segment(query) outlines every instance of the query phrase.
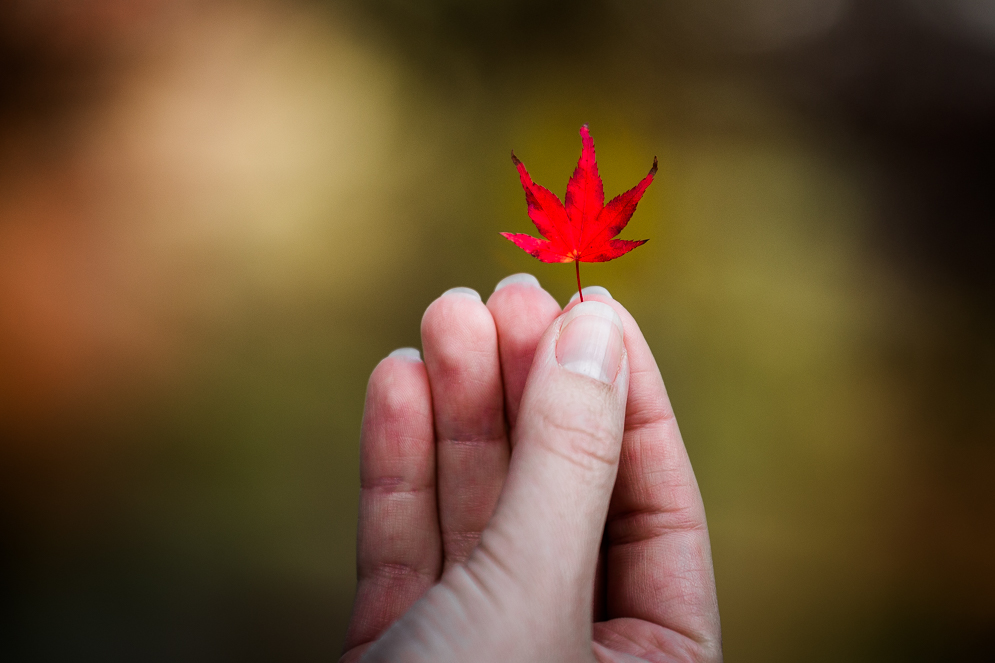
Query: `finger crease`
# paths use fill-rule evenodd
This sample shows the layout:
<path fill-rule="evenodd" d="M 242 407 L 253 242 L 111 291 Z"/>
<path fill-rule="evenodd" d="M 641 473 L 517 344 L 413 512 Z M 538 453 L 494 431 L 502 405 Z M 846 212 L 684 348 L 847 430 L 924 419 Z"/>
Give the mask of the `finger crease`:
<path fill-rule="evenodd" d="M 642 509 L 611 516 L 608 520 L 608 529 L 611 545 L 625 545 L 643 542 L 670 534 L 681 533 L 707 532 L 707 525 L 690 514 L 687 509 L 674 510 L 652 509 Z"/>
<path fill-rule="evenodd" d="M 625 432 L 665 425 L 675 418 L 671 408 L 662 406 L 658 408 L 653 408 L 651 412 L 645 413 L 641 416 L 627 416 L 625 422 L 624 428 Z"/>
<path fill-rule="evenodd" d="M 593 467 L 617 464 L 620 450 L 610 438 L 610 433 L 592 430 L 587 428 L 565 425 L 550 418 L 548 414 L 543 414 L 543 418 L 549 427 L 564 434 L 564 438 L 572 441 L 568 448 L 563 448 L 548 441 L 558 437 L 550 434 L 541 438 L 541 447 L 584 470 L 589 470 Z"/>
<path fill-rule="evenodd" d="M 421 484 L 417 484 L 400 477 L 382 477 L 361 483 L 361 491 L 379 494 L 417 494 L 427 492 L 434 492 L 436 487 L 434 482 Z"/>
<path fill-rule="evenodd" d="M 462 531 L 454 531 L 448 530 L 441 533 L 446 543 L 477 543 L 481 534 L 480 530 Z"/>
<path fill-rule="evenodd" d="M 361 565 L 358 572 L 359 579 L 380 578 L 384 578 L 390 580 L 409 579 L 419 580 L 427 578 L 434 580 L 436 575 L 433 570 L 417 567 L 411 564 L 402 562 L 379 562 L 374 565 L 367 567 Z"/>
<path fill-rule="evenodd" d="M 496 436 L 469 436 L 454 438 L 447 437 L 438 439 L 438 445 L 449 445 L 457 447 L 488 447 L 496 445 L 507 445 L 507 436 L 503 434 Z"/>

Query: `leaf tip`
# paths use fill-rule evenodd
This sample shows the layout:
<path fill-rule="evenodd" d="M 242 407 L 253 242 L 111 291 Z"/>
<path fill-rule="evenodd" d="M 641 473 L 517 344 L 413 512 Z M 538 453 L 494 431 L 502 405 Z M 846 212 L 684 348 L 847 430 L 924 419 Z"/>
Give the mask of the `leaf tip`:
<path fill-rule="evenodd" d="M 512 149 L 511 153 L 511 157 L 513 164 L 517 167 L 521 162 L 517 157 Z"/>
<path fill-rule="evenodd" d="M 652 167 L 649 172 L 650 175 L 655 175 L 658 170 L 658 159 L 655 155 Z"/>

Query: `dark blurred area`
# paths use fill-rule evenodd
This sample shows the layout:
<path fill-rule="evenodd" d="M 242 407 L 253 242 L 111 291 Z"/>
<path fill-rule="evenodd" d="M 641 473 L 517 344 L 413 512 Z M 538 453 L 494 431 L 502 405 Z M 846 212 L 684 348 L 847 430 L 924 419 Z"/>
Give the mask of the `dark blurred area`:
<path fill-rule="evenodd" d="M 659 156 L 661 173 L 623 236 L 653 240 L 622 262 L 585 266 L 584 280 L 606 286 L 638 319 L 661 365 L 704 496 L 711 529 L 727 661 L 987 661 L 995 633 L 995 173 L 995 3 L 988 0 L 481 0 L 238 2 L 218 0 L 14 0 L 0 5 L 0 589 L 4 607 L 0 659 L 22 661 L 303 661 L 336 659 L 352 600 L 359 429 L 366 378 L 379 359 L 398 346 L 417 345 L 420 313 L 443 290 L 460 284 L 487 293 L 506 274 L 529 270 L 564 304 L 572 292 L 573 270 L 535 262 L 496 234 L 532 231 L 509 153 L 514 148 L 537 180 L 561 195 L 579 152 L 578 127 L 590 123 L 608 196 L 626 189 Z"/>

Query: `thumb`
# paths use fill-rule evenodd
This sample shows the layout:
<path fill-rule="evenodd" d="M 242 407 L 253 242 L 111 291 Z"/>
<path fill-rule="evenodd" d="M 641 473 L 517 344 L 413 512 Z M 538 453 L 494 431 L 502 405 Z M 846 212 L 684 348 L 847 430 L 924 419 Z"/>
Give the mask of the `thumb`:
<path fill-rule="evenodd" d="M 552 323 L 538 344 L 520 407 L 508 477 L 492 520 L 482 536 L 481 545 L 500 567 L 513 583 L 528 595 L 529 603 L 547 619 L 566 620 L 567 631 L 590 631 L 593 582 L 602 532 L 616 476 L 622 440 L 629 373 L 621 320 L 612 307 L 596 300 L 577 304 Z"/>

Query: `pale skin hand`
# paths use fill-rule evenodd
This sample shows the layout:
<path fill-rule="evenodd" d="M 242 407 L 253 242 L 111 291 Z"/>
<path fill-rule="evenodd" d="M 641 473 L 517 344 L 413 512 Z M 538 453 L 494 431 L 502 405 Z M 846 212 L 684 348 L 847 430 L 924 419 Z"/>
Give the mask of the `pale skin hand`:
<path fill-rule="evenodd" d="M 369 382 L 361 442 L 361 491 L 358 546 L 358 587 L 342 663 L 358 661 L 436 662 L 717 661 L 722 660 L 719 618 L 707 528 L 701 496 L 657 365 L 634 319 L 608 295 L 585 291 L 586 305 L 571 314 L 575 301 L 563 310 L 532 278 L 521 275 L 506 279 L 485 305 L 471 292 L 448 292 L 430 305 L 421 323 L 425 363 L 412 356 L 392 355 L 378 364 Z M 596 355 L 594 364 L 577 363 L 585 346 Z"/>

